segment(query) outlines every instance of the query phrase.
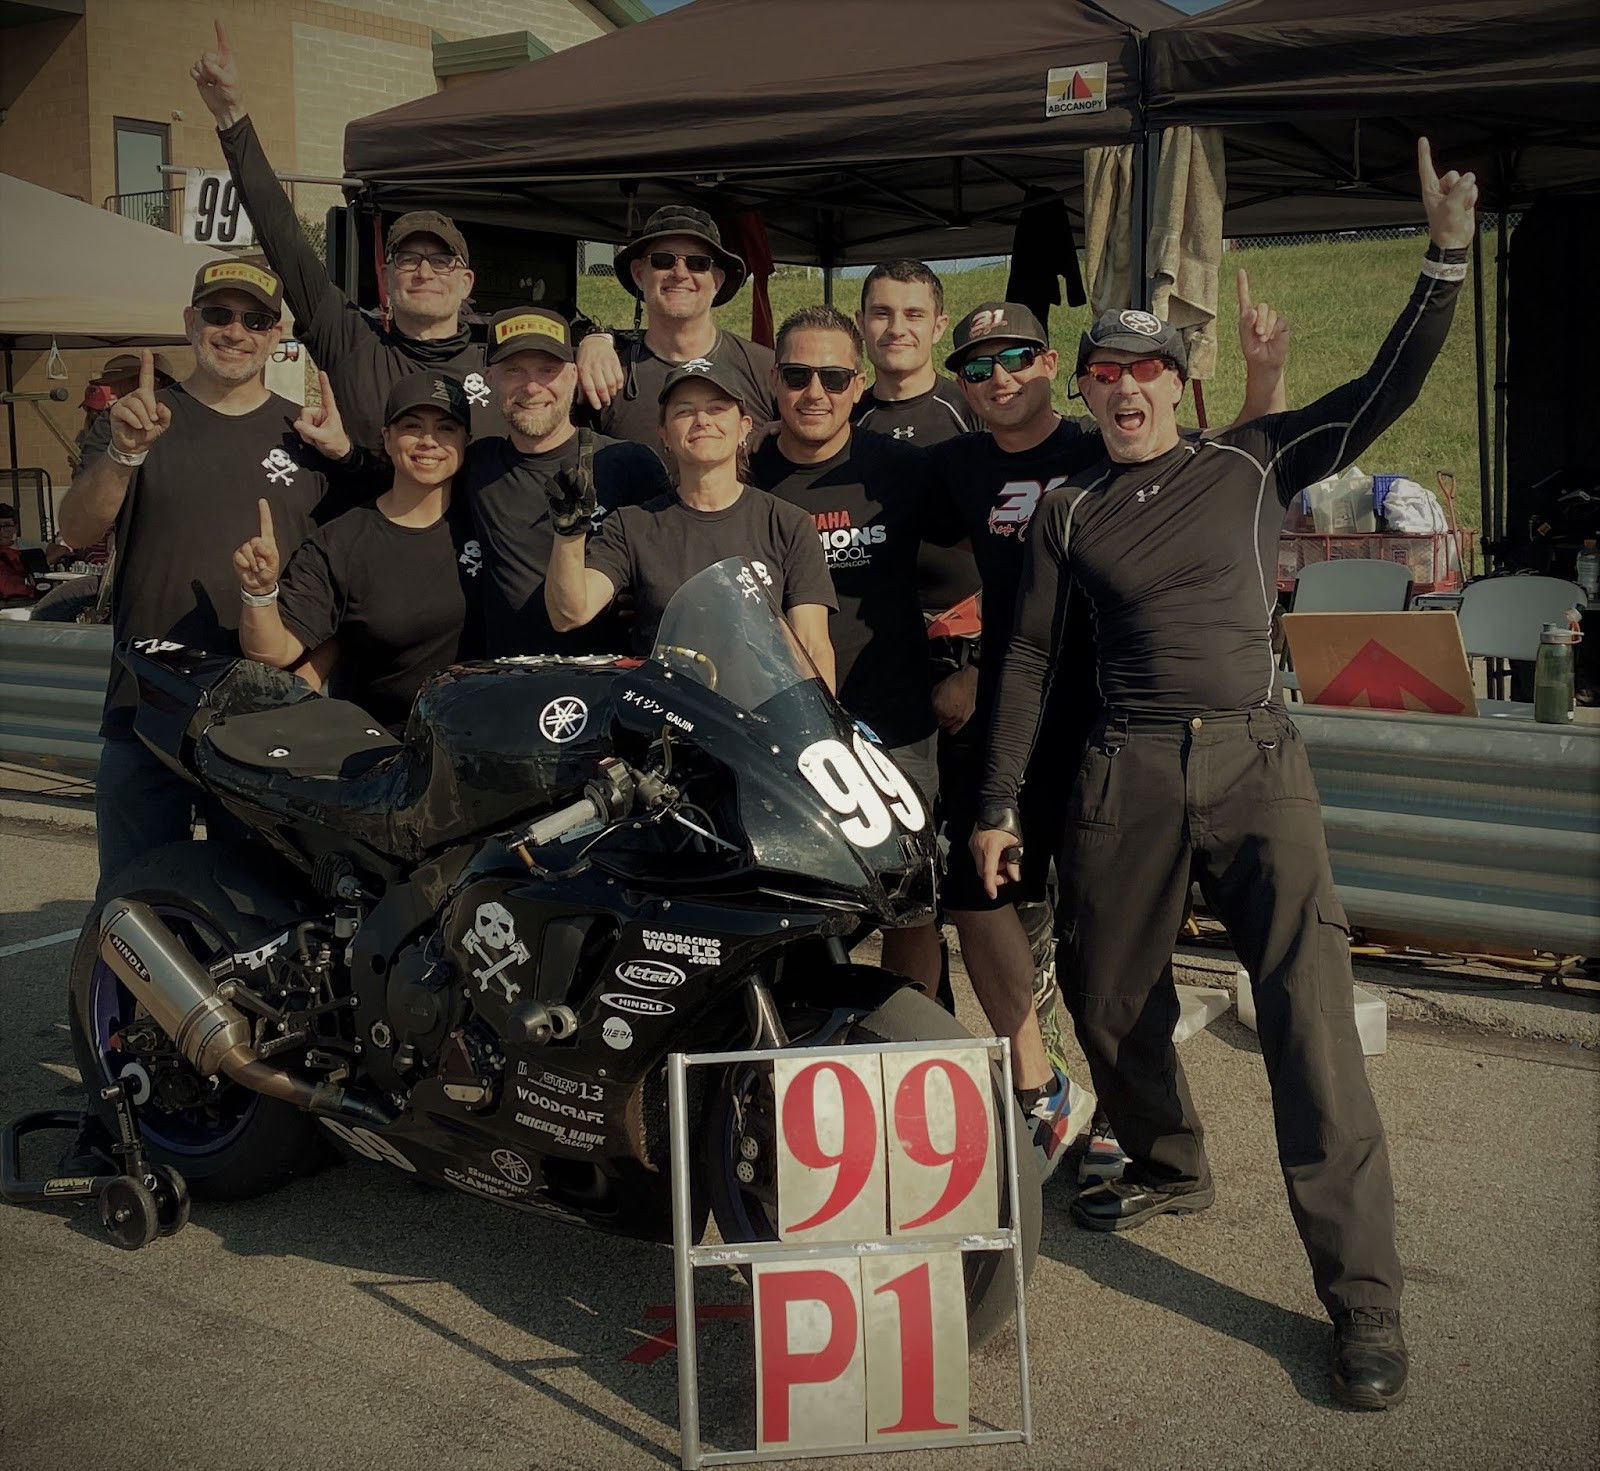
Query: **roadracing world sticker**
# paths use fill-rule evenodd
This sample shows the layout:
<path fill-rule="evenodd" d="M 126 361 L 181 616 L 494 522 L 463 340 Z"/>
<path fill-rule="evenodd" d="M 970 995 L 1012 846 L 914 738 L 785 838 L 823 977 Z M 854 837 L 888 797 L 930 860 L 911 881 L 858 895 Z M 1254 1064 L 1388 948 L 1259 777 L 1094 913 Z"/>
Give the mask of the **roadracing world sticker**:
<path fill-rule="evenodd" d="M 1106 107 L 1107 65 L 1103 62 L 1050 69 L 1047 74 L 1047 83 L 1045 116 L 1049 118 L 1071 115 L 1104 112 Z"/>
<path fill-rule="evenodd" d="M 708 967 L 720 967 L 722 938 L 684 934 L 655 930 L 644 930 L 641 940 L 645 949 L 659 954 L 683 957 L 693 964 Z"/>

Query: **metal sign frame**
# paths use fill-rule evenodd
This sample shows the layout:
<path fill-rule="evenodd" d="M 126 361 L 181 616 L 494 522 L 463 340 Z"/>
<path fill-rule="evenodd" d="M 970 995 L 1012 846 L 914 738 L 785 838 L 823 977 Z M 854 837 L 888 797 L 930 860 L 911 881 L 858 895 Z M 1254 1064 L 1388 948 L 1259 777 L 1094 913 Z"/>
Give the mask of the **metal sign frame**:
<path fill-rule="evenodd" d="M 992 1037 L 845 1045 L 806 1052 L 818 1062 L 830 1058 L 913 1052 L 943 1054 L 981 1049 L 1000 1064 L 1003 1090 L 998 1101 L 1011 1226 L 976 1234 L 796 1244 L 778 1241 L 704 1246 L 692 1241 L 688 1068 L 793 1059 L 794 1049 L 733 1051 L 701 1054 L 673 1053 L 668 1060 L 668 1102 L 671 1150 L 674 1270 L 677 1323 L 681 1460 L 687 1471 L 702 1467 L 872 1453 L 887 1454 L 940 1448 L 1033 1442 L 1026 1321 L 1025 1284 L 1015 1109 L 1003 1106 L 1014 1094 L 1010 1040 Z M 695 1273 L 698 1269 L 770 1262 L 925 1253 L 940 1249 L 1011 1253 L 1015 1287 L 1020 1426 L 909 1442 L 902 1447 L 881 1443 L 762 1451 L 758 1449 L 704 1452 L 700 1441 Z"/>

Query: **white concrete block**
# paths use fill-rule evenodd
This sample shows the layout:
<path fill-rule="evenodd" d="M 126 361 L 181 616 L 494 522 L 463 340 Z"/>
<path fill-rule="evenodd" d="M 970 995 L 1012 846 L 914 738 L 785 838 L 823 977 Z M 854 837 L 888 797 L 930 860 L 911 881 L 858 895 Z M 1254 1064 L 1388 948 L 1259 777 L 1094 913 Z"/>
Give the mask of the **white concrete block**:
<path fill-rule="evenodd" d="M 1230 1004 L 1229 993 L 1223 989 L 1177 983 L 1175 987 L 1180 1003 L 1180 1017 L 1173 1034 L 1175 1045 L 1183 1042 L 1208 1026 L 1227 1011 Z"/>
<path fill-rule="evenodd" d="M 1387 1030 L 1387 1004 L 1384 997 L 1357 983 L 1354 987 L 1355 1018 L 1364 1056 L 1382 1055 L 1386 1052 Z M 1257 1029 L 1256 1013 L 1250 981 L 1247 973 L 1241 966 L 1236 973 L 1237 994 L 1236 1003 L 1239 1020 L 1252 1031 Z"/>

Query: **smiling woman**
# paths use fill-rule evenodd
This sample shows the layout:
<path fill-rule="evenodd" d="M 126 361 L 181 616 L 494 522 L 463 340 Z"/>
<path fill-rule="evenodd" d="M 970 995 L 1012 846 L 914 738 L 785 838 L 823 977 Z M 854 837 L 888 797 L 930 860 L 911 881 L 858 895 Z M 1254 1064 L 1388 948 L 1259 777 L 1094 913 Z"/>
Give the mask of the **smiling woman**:
<path fill-rule="evenodd" d="M 294 667 L 309 658 L 319 677 L 331 672 L 333 690 L 394 730 L 403 727 L 418 689 L 429 676 L 476 652 L 480 641 L 473 583 L 481 567 L 464 508 L 452 497 L 452 484 L 465 456 L 470 411 L 462 384 L 444 374 L 419 373 L 396 382 L 387 399 L 381 443 L 393 469 L 393 485 L 375 500 L 348 512 L 306 538 L 279 575 L 279 559 L 269 507 L 261 502 L 259 532 L 233 555 L 241 590 L 240 644 L 247 656 L 278 667 Z M 324 444 L 338 440 L 337 410 L 325 385 L 326 420 L 321 427 Z"/>

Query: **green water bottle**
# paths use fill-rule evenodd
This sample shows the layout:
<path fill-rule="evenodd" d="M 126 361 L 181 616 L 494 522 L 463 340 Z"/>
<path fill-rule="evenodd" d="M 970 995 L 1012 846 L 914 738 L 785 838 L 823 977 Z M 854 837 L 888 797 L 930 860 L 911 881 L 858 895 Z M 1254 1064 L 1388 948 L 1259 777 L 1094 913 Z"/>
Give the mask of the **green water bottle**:
<path fill-rule="evenodd" d="M 1535 666 L 1534 691 L 1534 720 L 1539 723 L 1564 724 L 1574 720 L 1575 700 L 1575 677 L 1574 646 L 1581 635 L 1562 624 L 1550 623 L 1545 625 L 1541 634 Z"/>

